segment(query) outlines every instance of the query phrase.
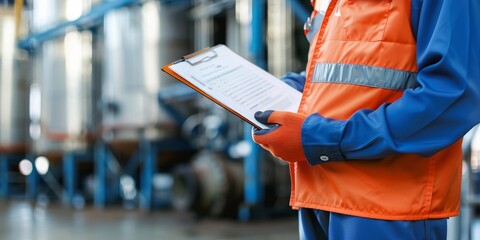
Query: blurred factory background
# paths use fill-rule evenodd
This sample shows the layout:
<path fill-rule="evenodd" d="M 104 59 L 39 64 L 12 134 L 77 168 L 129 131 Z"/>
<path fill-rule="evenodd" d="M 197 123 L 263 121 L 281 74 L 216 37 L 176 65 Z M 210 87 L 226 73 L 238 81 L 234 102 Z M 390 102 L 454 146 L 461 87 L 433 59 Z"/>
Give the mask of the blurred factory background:
<path fill-rule="evenodd" d="M 296 213 L 288 207 L 290 188 L 288 167 L 256 146 L 251 140 L 249 126 L 161 71 L 162 66 L 194 51 L 218 44 L 225 44 L 241 55 L 278 77 L 290 71 L 301 71 L 306 63 L 308 44 L 303 35 L 303 24 L 310 12 L 310 1 L 304 0 L 0 0 L 0 239 L 130 239 L 140 237 L 154 239 L 297 239 Z M 465 138 L 465 166 L 461 216 L 449 221 L 449 239 L 480 239 L 480 222 L 476 220 L 480 175 L 480 130 L 473 129 Z"/>

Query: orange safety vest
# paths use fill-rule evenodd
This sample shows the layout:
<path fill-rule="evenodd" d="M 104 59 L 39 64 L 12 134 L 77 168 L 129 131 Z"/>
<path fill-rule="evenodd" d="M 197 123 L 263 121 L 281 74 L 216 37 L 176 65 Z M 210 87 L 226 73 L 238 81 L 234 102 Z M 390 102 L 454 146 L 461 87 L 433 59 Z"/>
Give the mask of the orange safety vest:
<path fill-rule="evenodd" d="M 375 109 L 385 103 L 390 103 L 401 97 L 405 89 L 412 86 L 411 79 L 416 80 L 416 42 L 410 26 L 410 1 L 404 0 L 353 1 L 341 0 L 332 0 L 326 11 L 322 24 L 311 43 L 307 68 L 307 80 L 298 112 L 308 115 L 316 113 L 328 118 L 339 120 L 347 120 L 352 114 L 361 109 Z M 429 158 L 413 154 L 402 154 L 374 160 L 355 160 L 351 159 L 341 162 L 332 162 L 311 166 L 306 162 L 297 162 L 290 165 L 292 181 L 292 192 L 290 205 L 295 208 L 304 207 L 363 217 L 390 220 L 413 220 L 450 217 L 458 214 L 459 209 L 462 159 L 461 152 L 461 140 Z M 365 78 L 354 79 L 358 74 Z"/>

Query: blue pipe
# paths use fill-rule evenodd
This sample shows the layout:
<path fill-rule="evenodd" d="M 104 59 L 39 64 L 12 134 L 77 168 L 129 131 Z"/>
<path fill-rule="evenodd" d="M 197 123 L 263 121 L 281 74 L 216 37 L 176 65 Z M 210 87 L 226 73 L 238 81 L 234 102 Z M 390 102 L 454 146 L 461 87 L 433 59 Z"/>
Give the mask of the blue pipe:
<path fill-rule="evenodd" d="M 18 45 L 19 48 L 29 50 L 33 50 L 41 43 L 64 35 L 73 28 L 82 29 L 87 29 L 99 24 L 103 19 L 102 19 L 109 11 L 127 6 L 132 4 L 141 2 L 141 0 L 116 0 L 114 1 L 107 1 L 97 5 L 93 7 L 89 12 L 75 20 L 71 21 L 62 22 L 57 25 L 40 32 L 30 34 L 30 35 L 23 39 L 19 40 Z"/>

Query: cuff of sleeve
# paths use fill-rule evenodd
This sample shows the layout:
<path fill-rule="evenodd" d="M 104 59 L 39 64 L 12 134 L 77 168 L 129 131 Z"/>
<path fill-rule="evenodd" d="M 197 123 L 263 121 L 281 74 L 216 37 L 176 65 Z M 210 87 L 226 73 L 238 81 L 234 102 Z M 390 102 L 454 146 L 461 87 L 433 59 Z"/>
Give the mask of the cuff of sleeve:
<path fill-rule="evenodd" d="M 305 156 L 310 165 L 314 165 L 334 161 L 344 161 L 345 158 L 340 149 L 340 143 L 341 137 L 345 124 L 343 121 L 338 121 L 322 117 L 318 114 L 313 114 L 306 118 L 302 126 L 302 144 Z"/>

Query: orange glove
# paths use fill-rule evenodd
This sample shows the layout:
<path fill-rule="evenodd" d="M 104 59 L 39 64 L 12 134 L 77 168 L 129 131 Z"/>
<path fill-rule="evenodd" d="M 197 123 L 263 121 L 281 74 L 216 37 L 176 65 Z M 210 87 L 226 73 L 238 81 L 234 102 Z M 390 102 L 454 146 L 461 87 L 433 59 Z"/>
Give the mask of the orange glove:
<path fill-rule="evenodd" d="M 306 117 L 305 115 L 290 112 L 278 111 L 273 111 L 269 110 L 269 111 L 255 113 L 255 118 L 260 122 L 267 125 L 273 125 L 273 127 L 269 129 L 263 129 L 261 130 L 255 129 L 253 133 L 253 140 L 265 149 L 269 151 L 275 156 L 285 161 L 291 162 L 306 161 L 306 158 L 303 150 L 301 133 L 302 129 L 302 125 Z"/>

